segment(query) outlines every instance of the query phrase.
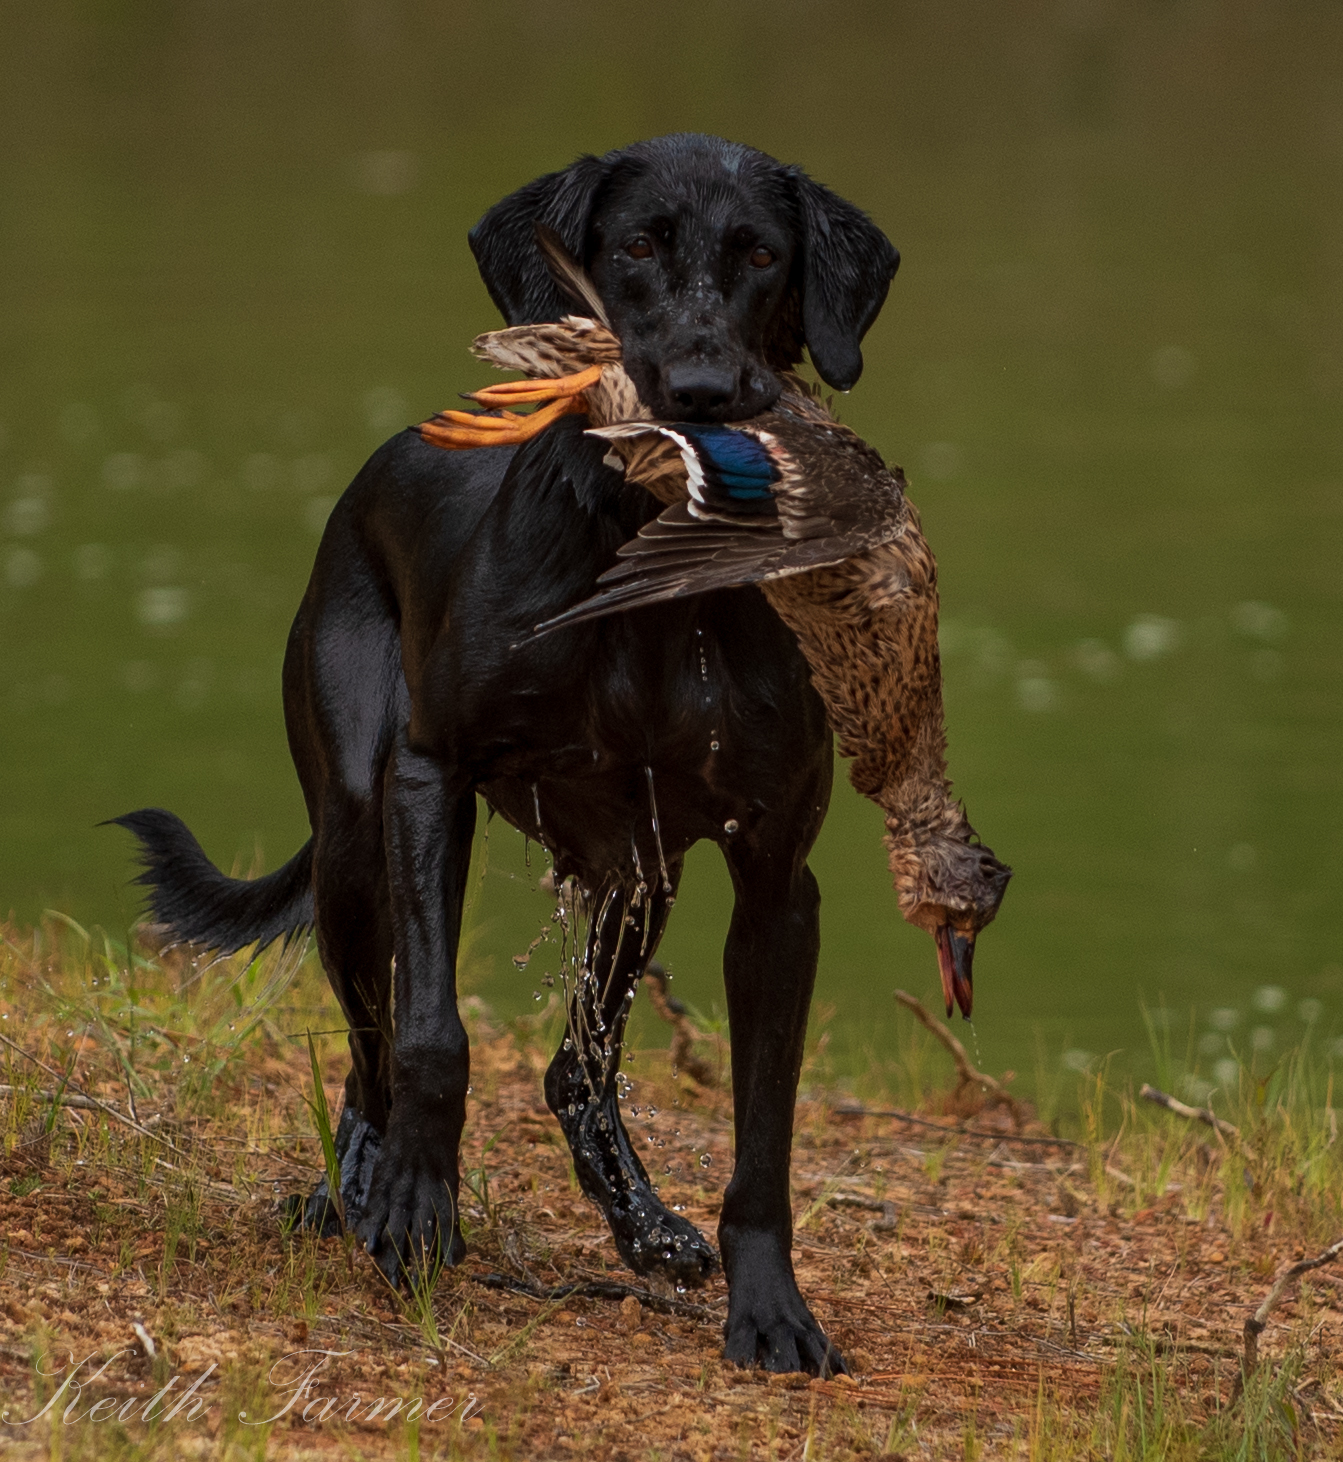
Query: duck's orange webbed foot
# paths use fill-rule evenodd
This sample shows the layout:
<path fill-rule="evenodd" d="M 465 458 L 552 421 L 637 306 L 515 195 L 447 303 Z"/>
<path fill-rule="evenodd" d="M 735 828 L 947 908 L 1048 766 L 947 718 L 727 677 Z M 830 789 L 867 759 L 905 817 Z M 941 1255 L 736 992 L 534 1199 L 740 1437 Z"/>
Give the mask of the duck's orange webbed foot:
<path fill-rule="evenodd" d="M 502 407 L 537 402 L 548 402 L 577 396 L 600 379 L 603 367 L 595 365 L 578 373 L 554 378 L 532 379 L 500 383 L 468 394 L 468 398 L 486 407 Z"/>
<path fill-rule="evenodd" d="M 421 437 L 428 443 L 448 450 L 490 446 L 516 445 L 537 436 L 563 414 L 582 414 L 588 407 L 582 392 L 600 378 L 602 367 L 598 365 L 570 376 L 544 380 L 525 380 L 500 384 L 469 394 L 469 398 L 490 409 L 540 402 L 549 403 L 524 416 L 505 409 L 498 416 L 457 411 L 442 411 L 418 427 Z"/>

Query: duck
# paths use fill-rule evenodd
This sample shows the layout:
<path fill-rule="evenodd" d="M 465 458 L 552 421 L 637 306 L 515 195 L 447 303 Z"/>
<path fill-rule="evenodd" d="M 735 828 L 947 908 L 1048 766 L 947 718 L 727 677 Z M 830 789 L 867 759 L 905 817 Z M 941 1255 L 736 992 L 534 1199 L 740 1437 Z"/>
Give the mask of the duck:
<path fill-rule="evenodd" d="M 949 780 L 938 634 L 937 566 L 902 473 L 834 415 L 804 379 L 788 372 L 776 405 L 758 417 L 726 424 L 652 420 L 620 363 L 620 346 L 591 283 L 553 238 L 539 237 L 557 278 L 589 311 L 560 321 L 490 332 L 472 343 L 478 357 L 503 368 L 527 371 L 527 379 L 470 393 L 487 414 L 445 411 L 420 426 L 423 439 L 451 450 L 528 439 L 568 412 L 587 412 L 590 434 L 607 446 L 606 462 L 665 506 L 622 548 L 589 597 L 534 629 L 537 636 L 616 613 L 720 589 L 756 585 L 796 638 L 857 791 L 881 808 L 890 871 L 901 915 L 935 941 L 946 1012 L 972 1016 L 975 939 L 997 914 L 1013 871 L 981 842 Z M 521 417 L 512 408 L 529 402 L 539 409 Z"/>

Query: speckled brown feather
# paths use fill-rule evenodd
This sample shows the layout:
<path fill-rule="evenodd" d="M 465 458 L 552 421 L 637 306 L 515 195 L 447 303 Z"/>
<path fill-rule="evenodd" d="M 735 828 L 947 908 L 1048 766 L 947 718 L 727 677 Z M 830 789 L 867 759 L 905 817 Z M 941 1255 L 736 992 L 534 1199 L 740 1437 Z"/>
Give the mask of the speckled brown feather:
<path fill-rule="evenodd" d="M 937 565 L 899 470 L 888 470 L 877 453 L 834 419 L 801 378 L 789 375 L 776 408 L 752 422 L 732 424 L 770 442 L 789 466 L 775 492 L 778 519 L 739 521 L 687 509 L 687 469 L 675 444 L 660 432 L 622 367 L 619 341 L 600 320 L 571 315 L 560 323 L 518 327 L 477 337 L 474 353 L 498 366 L 549 379 L 601 364 L 601 380 L 584 391 L 593 427 L 611 443 L 607 459 L 668 507 L 621 551 L 621 563 L 601 578 L 601 592 L 540 630 L 712 588 L 758 583 L 773 608 L 794 632 L 850 768 L 852 785 L 884 810 L 890 865 L 903 916 L 931 932 L 945 922 L 971 935 L 994 917 L 1010 872 L 978 840 L 948 782 L 939 653 Z"/>

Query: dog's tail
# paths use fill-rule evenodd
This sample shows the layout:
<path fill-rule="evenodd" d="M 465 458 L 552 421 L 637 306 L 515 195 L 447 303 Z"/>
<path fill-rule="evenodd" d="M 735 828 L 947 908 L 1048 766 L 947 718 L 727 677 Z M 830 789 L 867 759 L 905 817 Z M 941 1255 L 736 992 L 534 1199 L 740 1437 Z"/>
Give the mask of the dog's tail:
<path fill-rule="evenodd" d="M 146 911 L 176 939 L 227 955 L 253 943 L 262 948 L 280 937 L 288 941 L 312 928 L 314 913 L 312 882 L 313 850 L 312 839 L 280 869 L 254 880 L 233 879 L 218 871 L 180 817 L 161 809 L 143 809 L 109 820 L 135 834 L 143 869 L 135 881 L 149 889 Z"/>

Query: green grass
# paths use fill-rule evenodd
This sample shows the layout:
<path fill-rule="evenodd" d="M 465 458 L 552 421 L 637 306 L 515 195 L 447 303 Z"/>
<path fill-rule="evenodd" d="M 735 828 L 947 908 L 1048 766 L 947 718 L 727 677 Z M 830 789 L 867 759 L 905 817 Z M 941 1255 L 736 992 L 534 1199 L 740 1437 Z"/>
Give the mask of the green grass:
<path fill-rule="evenodd" d="M 1076 1147 L 1021 1150 L 1021 1172 L 991 1165 L 992 1146 L 918 1126 L 904 1167 L 878 1172 L 821 1105 L 799 1133 L 822 1180 L 797 1206 L 796 1231 L 809 1247 L 836 1255 L 838 1290 L 875 1271 L 873 1295 L 914 1274 L 890 1313 L 900 1319 L 928 1285 L 955 1295 L 966 1272 L 1001 1281 L 1001 1324 L 1085 1350 L 1100 1382 L 1082 1405 L 1042 1374 L 1034 1395 L 996 1396 L 987 1385 L 952 1407 L 939 1394 L 946 1374 L 899 1382 L 901 1401 L 860 1407 L 858 1394 L 787 1412 L 780 1392 L 720 1384 L 714 1334 L 706 1339 L 702 1414 L 686 1408 L 683 1443 L 630 1434 L 633 1456 L 697 1455 L 702 1450 L 809 1460 L 880 1455 L 1246 1462 L 1338 1455 L 1343 1386 L 1323 1339 L 1339 1306 L 1332 1270 L 1307 1276 L 1269 1325 L 1258 1370 L 1242 1379 L 1237 1354 L 1240 1323 L 1288 1259 L 1320 1251 L 1343 1232 L 1343 1152 L 1333 1100 L 1333 1070 L 1307 1042 L 1261 1069 L 1247 1061 L 1236 1088 L 1214 1098 L 1219 1115 L 1240 1129 L 1239 1141 L 1142 1101 L 1103 1061 L 1058 1090 L 1049 1117 Z M 291 1349 L 309 1332 L 356 1323 L 378 1366 L 394 1372 L 405 1356 L 431 1356 L 435 1370 L 409 1376 L 400 1395 L 467 1367 L 499 1389 L 487 1426 L 470 1434 L 399 1424 L 373 1441 L 345 1438 L 349 1454 L 521 1458 L 532 1421 L 566 1404 L 581 1380 L 550 1380 L 558 1305 L 538 1305 L 504 1326 L 494 1301 L 429 1269 L 399 1298 L 377 1290 L 364 1260 L 299 1233 L 278 1248 L 267 1213 L 276 1192 L 262 1169 L 300 1187 L 322 1170 L 337 1193 L 333 1122 L 324 1089 L 340 1056 L 340 1018 L 315 962 L 298 949 L 196 967 L 170 953 L 158 957 L 65 920 L 34 932 L 5 931 L 0 970 L 0 1031 L 37 1060 L 0 1047 L 0 1137 L 7 1162 L 0 1203 L 21 1204 L 32 1243 L 0 1239 L 0 1300 L 30 1306 L 32 1255 L 67 1251 L 71 1229 L 57 1229 L 60 1194 L 77 1190 L 88 1202 L 84 1233 L 111 1290 L 144 1280 L 143 1315 L 165 1352 L 144 1373 L 156 1381 L 204 1330 L 292 1326 Z M 549 1144 L 519 1158 L 515 1135 L 501 1127 L 478 1134 L 462 1178 L 471 1249 L 490 1267 L 507 1264 L 506 1246 L 525 1228 L 533 1265 L 562 1241 L 535 1216 L 563 1190 L 519 1184 L 518 1162 L 538 1163 Z M 1161 1297 L 1170 1275 L 1154 1267 L 1139 1295 L 1105 1283 L 1067 1227 L 1045 1228 L 1071 1207 L 1088 1234 L 1121 1227 L 1136 1252 L 1155 1214 L 1178 1239 L 1177 1264 L 1204 1276 L 1179 1303 L 1215 1333 L 1207 1364 Z M 227 1404 L 201 1455 L 224 1458 L 288 1455 L 290 1435 L 238 1422 L 238 1410 L 260 1416 L 268 1397 L 265 1356 L 247 1352 L 221 1370 Z M 20 1439 L 33 1456 L 156 1459 L 179 1456 L 180 1427 L 67 1427 Z M 954 1076 L 946 1052 L 912 1023 L 902 1032 L 897 1089 L 873 1092 L 951 1130 L 957 1121 L 938 1105 Z M 475 1075 L 484 1093 L 540 1069 L 561 1027 L 553 1010 L 492 1037 L 514 1054 Z M 949 1183 L 961 1193 L 998 1183 L 977 1228 L 912 1220 L 905 1191 L 941 1201 Z M 885 1236 L 862 1230 L 837 1242 L 832 1199 L 860 1190 L 879 1205 L 895 1192 L 900 1220 Z M 1199 1073 L 1195 1054 L 1171 1050 L 1169 1022 L 1152 1021 L 1153 1047 L 1169 1090 Z M 29 1365 L 22 1385 L 6 1380 L 3 1403 L 39 1404 L 54 1384 Z M 21 1331 L 32 1362 L 55 1342 L 50 1318 Z M 824 1046 L 807 1067 L 813 1082 L 824 1069 Z M 711 1418 L 729 1410 L 731 1439 Z M 929 1309 L 930 1325 L 957 1317 Z"/>

